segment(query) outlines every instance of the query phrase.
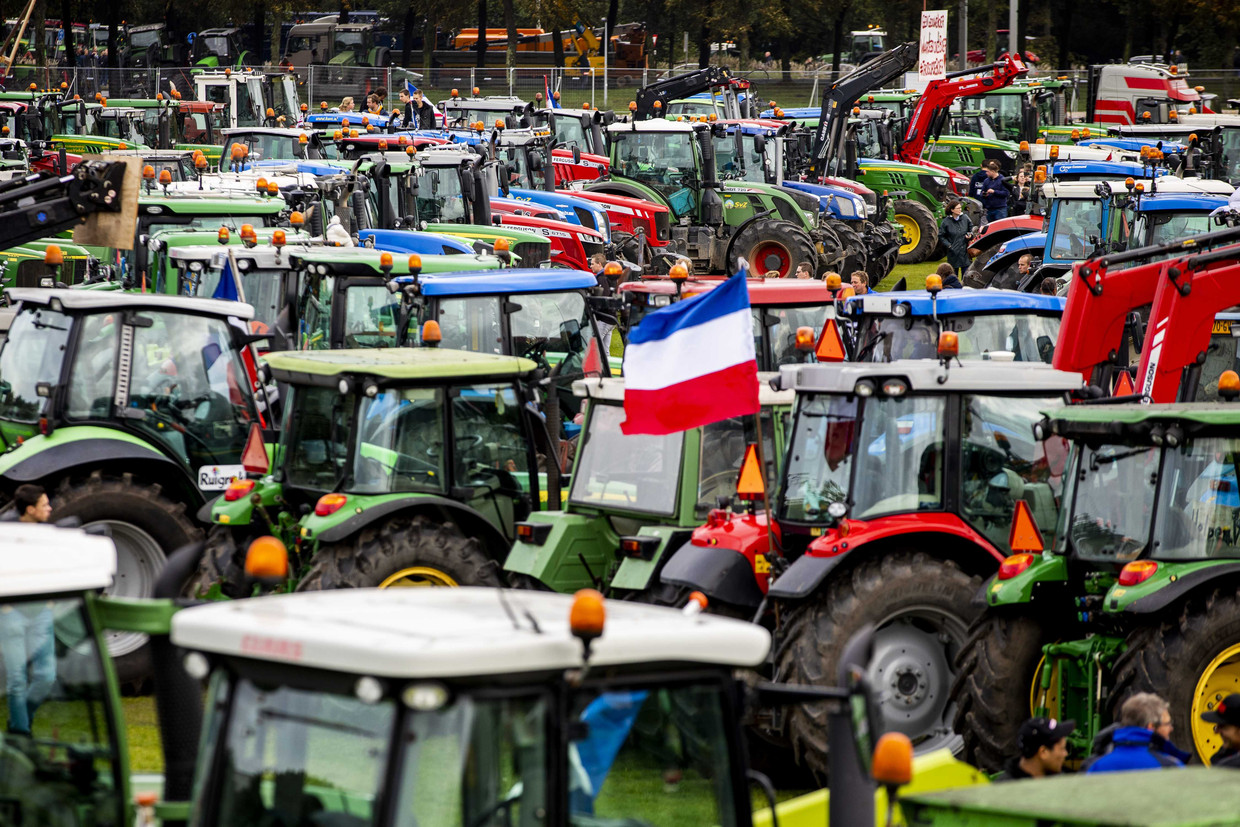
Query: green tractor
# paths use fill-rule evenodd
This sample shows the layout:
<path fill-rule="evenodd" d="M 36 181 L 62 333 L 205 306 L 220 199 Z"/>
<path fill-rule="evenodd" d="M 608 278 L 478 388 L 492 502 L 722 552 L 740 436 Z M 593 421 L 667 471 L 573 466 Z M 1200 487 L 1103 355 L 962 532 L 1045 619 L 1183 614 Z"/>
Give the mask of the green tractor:
<path fill-rule="evenodd" d="M 975 174 L 987 161 L 994 160 L 1000 164 L 1002 173 L 1009 176 L 1015 172 L 1019 143 L 1000 138 L 983 113 L 972 112 L 972 117 L 966 119 L 959 105 L 961 101 L 968 101 L 972 111 L 974 98 L 958 98 L 957 111 L 950 113 L 945 110 L 942 115 L 931 120 L 922 159 L 967 175 Z M 914 89 L 868 95 L 861 104 L 861 116 L 881 119 L 890 118 L 893 122 L 906 124 L 920 95 Z"/>
<path fill-rule="evenodd" d="M 546 424 L 536 410 L 536 364 L 527 359 L 424 347 L 417 348 L 271 353 L 266 358 L 270 378 L 286 387 L 284 423 L 272 467 L 231 483 L 226 491 L 200 513 L 212 523 L 201 567 L 186 587 L 188 595 L 248 596 L 243 568 L 245 551 L 254 538 L 272 534 L 291 551 L 287 590 L 430 585 L 501 585 L 501 565 L 519 523 L 540 508 L 540 466 L 549 454 Z M 559 501 L 559 470 L 550 462 L 547 482 L 552 501 Z"/>
<path fill-rule="evenodd" d="M 0 487 L 7 500 L 21 484 L 40 484 L 52 499 L 54 520 L 73 516 L 86 525 L 106 525 L 118 547 L 119 574 L 111 593 L 123 597 L 148 597 L 167 554 L 203 535 L 192 514 L 242 470 L 242 455 L 248 441 L 262 447 L 264 420 L 254 393 L 253 353 L 246 325 L 252 308 L 240 303 L 105 291 L 34 288 L 5 291 L 18 308 L 0 355 Z M 150 671 L 144 634 L 120 633 L 109 637 L 109 647 L 123 682 L 137 682 Z"/>
<path fill-rule="evenodd" d="M 818 274 L 842 259 L 842 250 L 828 249 L 818 228 L 819 206 L 817 197 L 758 182 L 718 180 L 713 132 L 727 133 L 723 125 L 653 119 L 612 125 L 606 129 L 611 143 L 611 179 L 586 185 L 590 191 L 643 198 L 668 207 L 673 215 L 670 250 L 692 260 L 695 274 L 733 273 L 743 257 L 758 275 L 774 269 L 781 276 L 791 275 L 799 262 L 808 262 Z"/>
<path fill-rule="evenodd" d="M 1168 701 L 1179 744 L 1207 763 L 1222 744 L 1212 725 L 1200 718 L 1235 689 L 1240 660 L 1240 512 L 1237 502 L 1240 410 L 1216 404 L 1078 405 L 1051 411 L 1034 428 L 1035 438 L 1052 441 L 1071 440 L 1072 447 L 1060 470 L 1066 486 L 1052 547 L 1044 549 L 1032 533 L 1013 542 L 1013 553 L 984 587 L 985 611 L 973 625 L 953 689 L 957 725 L 971 763 L 995 772 L 1016 748 L 1017 727 L 1032 714 L 1074 719 L 1078 724 L 1068 743 L 1074 758 L 1088 756 L 1094 736 L 1118 717 L 1119 706 L 1134 692 L 1156 692 Z M 1224 397 L 1235 399 L 1235 386 L 1220 384 Z"/>
<path fill-rule="evenodd" d="M 624 419 L 624 379 L 585 379 L 574 384 L 573 391 L 589 401 L 586 418 L 577 446 L 573 477 L 565 509 L 535 514 L 517 526 L 517 538 L 504 566 L 512 583 L 569 593 L 589 586 L 608 590 L 615 596 L 635 596 L 668 604 L 683 604 L 683 590 L 659 583 L 658 575 L 670 552 L 687 543 L 692 531 L 709 517 L 722 501 L 731 502 L 747 447 L 756 441 L 754 417 L 737 417 L 666 436 L 624 435 L 620 427 Z M 760 381 L 764 454 L 771 479 L 785 442 L 784 434 L 793 399 L 792 391 L 773 391 L 766 381 Z"/>
<path fill-rule="evenodd" d="M 226 67 L 237 69 L 251 63 L 251 53 L 242 45 L 240 28 L 206 28 L 193 36 L 189 60 L 193 66 L 212 69 Z"/>

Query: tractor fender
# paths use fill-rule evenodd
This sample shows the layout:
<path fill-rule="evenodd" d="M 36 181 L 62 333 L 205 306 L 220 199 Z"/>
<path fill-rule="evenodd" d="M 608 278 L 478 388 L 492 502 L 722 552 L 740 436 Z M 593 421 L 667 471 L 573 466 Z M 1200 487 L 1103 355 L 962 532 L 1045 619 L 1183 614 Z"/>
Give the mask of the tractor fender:
<path fill-rule="evenodd" d="M 369 524 L 399 514 L 425 514 L 442 521 L 452 521 L 468 536 L 477 537 L 490 557 L 502 563 L 511 544 L 500 530 L 478 511 L 457 501 L 437 496 L 419 496 L 413 498 L 393 500 L 377 504 L 352 517 L 317 534 L 315 538 L 321 543 L 339 542 L 359 531 Z"/>
<path fill-rule="evenodd" d="M 50 444 L 40 449 L 39 437 L 26 441 L 20 452 L 32 451 L 29 456 L 18 458 L 11 465 L 0 463 L 0 474 L 8 488 L 69 476 L 82 469 L 97 470 L 115 469 L 117 475 L 128 472 L 161 484 L 186 496 L 191 507 L 205 499 L 183 466 L 157 450 L 118 432 L 118 437 L 113 438 L 105 434 L 79 439 L 62 440 L 57 438 L 69 433 L 68 428 L 53 433 L 47 440 Z"/>
<path fill-rule="evenodd" d="M 905 548 L 910 546 L 931 550 L 934 555 L 953 560 L 967 573 L 985 577 L 994 573 L 1004 556 L 994 545 L 957 516 L 949 513 L 895 515 L 870 521 L 848 520 L 848 534 L 842 534 L 838 527 L 826 530 L 768 589 L 768 598 L 784 600 L 798 600 L 810 597 L 836 568 L 896 547 Z"/>
<path fill-rule="evenodd" d="M 744 555 L 730 549 L 688 543 L 680 547 L 668 560 L 663 569 L 661 579 L 664 584 L 686 587 L 703 592 L 709 599 L 743 607 L 755 609 L 762 603 L 763 595 L 756 581 L 753 563 Z"/>
<path fill-rule="evenodd" d="M 1122 611 L 1134 614 L 1149 614 L 1158 612 L 1185 598 L 1203 587 L 1211 585 L 1222 579 L 1235 580 L 1240 573 L 1240 562 L 1210 565 L 1181 574 L 1173 580 L 1164 584 L 1155 591 L 1128 604 Z"/>

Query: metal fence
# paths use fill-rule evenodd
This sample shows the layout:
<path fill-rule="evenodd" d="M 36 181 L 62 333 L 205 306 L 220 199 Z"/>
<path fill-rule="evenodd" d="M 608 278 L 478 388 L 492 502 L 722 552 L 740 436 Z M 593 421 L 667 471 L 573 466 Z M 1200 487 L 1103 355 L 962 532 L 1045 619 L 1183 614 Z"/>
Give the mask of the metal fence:
<path fill-rule="evenodd" d="M 377 90 L 386 90 L 384 108 L 396 107 L 398 91 L 407 81 L 416 84 L 434 102 L 448 96 L 454 88 L 466 97 L 476 88 L 481 95 L 513 95 L 529 101 L 548 88 L 559 92 L 563 106 L 577 108 L 586 102 L 596 108 L 625 110 L 636 89 L 654 80 L 695 70 L 696 65 L 680 65 L 673 69 L 631 68 L 608 69 L 533 67 L 504 68 L 446 67 L 351 67 L 317 66 L 296 72 L 300 97 L 314 111 L 321 100 L 335 107 L 343 97 L 353 97 L 359 110 L 364 108 L 365 97 Z M 4 84 L 9 91 L 23 90 L 33 83 L 37 89 L 59 88 L 63 83 L 68 92 L 89 100 L 99 94 L 114 99 L 151 97 L 175 88 L 187 99 L 193 98 L 193 76 L 200 69 L 159 67 L 132 69 L 110 69 L 99 67 L 43 67 L 16 65 Z M 764 102 L 774 100 L 783 108 L 818 106 L 822 92 L 835 77 L 829 67 L 795 69 L 785 74 L 776 66 L 758 66 L 738 73 L 751 81 L 755 95 Z M 1192 71 L 1189 82 L 1217 96 L 1214 108 L 1230 107 L 1226 100 L 1240 97 L 1240 72 L 1235 70 L 1205 69 Z M 1084 94 L 1085 82 L 1083 70 L 1034 69 L 1034 77 L 1052 78 L 1065 77 L 1076 81 L 1079 99 Z M 1079 112 L 1084 109 L 1083 100 L 1073 111 Z M 269 67 L 264 71 L 279 72 L 279 67 Z"/>

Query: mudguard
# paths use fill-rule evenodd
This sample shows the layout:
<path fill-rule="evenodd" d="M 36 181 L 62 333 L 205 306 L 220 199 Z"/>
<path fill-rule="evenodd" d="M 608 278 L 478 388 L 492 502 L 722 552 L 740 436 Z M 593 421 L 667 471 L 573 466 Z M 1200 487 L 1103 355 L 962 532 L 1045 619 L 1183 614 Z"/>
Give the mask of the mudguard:
<path fill-rule="evenodd" d="M 800 557 L 774 581 L 768 590 L 768 597 L 772 599 L 789 600 L 803 599 L 811 595 L 828 575 L 848 555 L 840 555 L 829 557 L 818 557 L 805 554 Z"/>
<path fill-rule="evenodd" d="M 182 477 L 186 476 L 184 468 L 145 442 L 126 433 L 112 429 L 84 426 L 61 428 L 46 436 L 37 436 L 25 441 L 18 449 L 0 456 L 0 477 L 16 484 L 32 483 L 55 474 L 62 474 L 75 467 L 106 462 L 154 462 L 166 465 Z"/>
<path fill-rule="evenodd" d="M 505 571 L 529 575 L 555 591 L 572 592 L 582 588 L 597 588 L 595 577 L 603 577 L 612 564 L 619 539 L 604 516 L 552 511 L 532 513 L 526 522 L 551 525 L 550 531 L 540 545 L 519 540 L 513 544 L 503 565 Z"/>
<path fill-rule="evenodd" d="M 360 508 L 360 512 L 319 532 L 303 521 L 302 534 L 303 540 L 316 540 L 321 543 L 332 543 L 342 541 L 370 524 L 401 512 L 413 513 L 435 511 L 457 523 L 466 535 L 478 537 L 493 558 L 500 559 L 509 545 L 508 539 L 480 512 L 459 502 L 441 496 L 421 495 L 413 497 L 398 495 Z M 312 513 L 308 520 L 315 519 Z"/>
<path fill-rule="evenodd" d="M 622 559 L 610 584 L 613 589 L 643 591 L 656 582 L 656 575 L 666 563 L 672 550 L 678 549 L 688 543 L 693 532 L 689 529 L 667 526 L 647 526 L 640 529 L 636 535 L 659 537 L 659 544 L 649 559 L 634 557 L 626 557 Z"/>
<path fill-rule="evenodd" d="M 664 566 L 661 577 L 663 583 L 686 587 L 703 592 L 710 599 L 744 607 L 756 609 L 764 598 L 755 580 L 753 567 L 748 558 L 736 551 L 724 548 L 686 544 L 676 551 Z"/>
<path fill-rule="evenodd" d="M 1222 579 L 1235 580 L 1240 574 L 1240 561 L 1234 562 L 1210 562 L 1183 564 L 1161 564 L 1158 572 L 1148 580 L 1135 586 L 1125 587 L 1116 585 L 1111 588 L 1105 598 L 1104 609 L 1108 614 L 1123 612 L 1134 614 L 1149 614 L 1161 611 L 1195 591 Z"/>

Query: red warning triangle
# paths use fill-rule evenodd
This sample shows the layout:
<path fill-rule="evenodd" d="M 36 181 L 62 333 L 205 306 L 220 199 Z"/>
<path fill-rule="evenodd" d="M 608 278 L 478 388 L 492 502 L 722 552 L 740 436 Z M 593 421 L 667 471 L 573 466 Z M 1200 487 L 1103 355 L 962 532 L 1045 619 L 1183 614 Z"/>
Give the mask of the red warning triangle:
<path fill-rule="evenodd" d="M 1122 370 L 1119 374 L 1114 388 L 1113 395 L 1117 397 L 1132 395 L 1136 393 L 1128 370 Z"/>
<path fill-rule="evenodd" d="M 846 360 L 846 353 L 836 320 L 832 318 L 828 318 L 819 337 L 815 352 L 815 356 L 819 362 L 840 362 Z"/>
<path fill-rule="evenodd" d="M 602 376 L 603 367 L 597 338 L 591 338 L 586 355 L 583 361 L 582 372 L 587 376 Z"/>
<path fill-rule="evenodd" d="M 241 463 L 246 472 L 262 474 L 267 472 L 269 467 L 268 457 L 261 428 L 257 422 L 252 422 L 241 458 Z"/>
<path fill-rule="evenodd" d="M 765 498 L 765 482 L 758 456 L 756 443 L 747 446 L 740 470 L 737 487 L 737 495 L 740 500 L 760 500 Z"/>
<path fill-rule="evenodd" d="M 1042 535 L 1035 521 L 1028 503 L 1023 500 L 1017 500 L 1009 537 L 1009 547 L 1012 553 L 1024 552 L 1041 553 L 1044 549 Z"/>

